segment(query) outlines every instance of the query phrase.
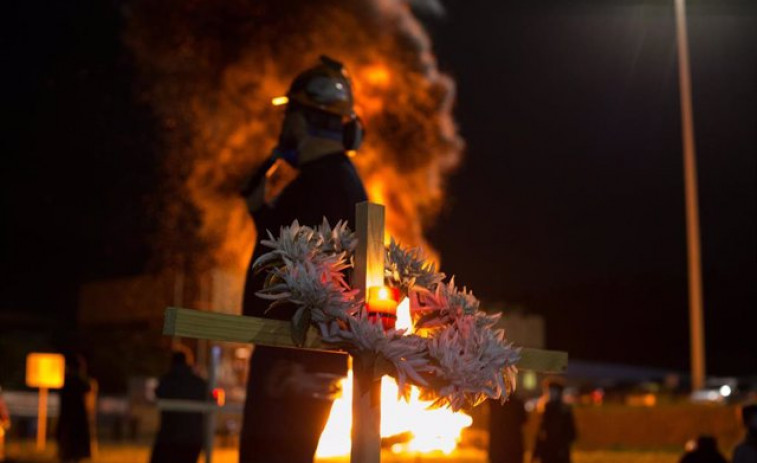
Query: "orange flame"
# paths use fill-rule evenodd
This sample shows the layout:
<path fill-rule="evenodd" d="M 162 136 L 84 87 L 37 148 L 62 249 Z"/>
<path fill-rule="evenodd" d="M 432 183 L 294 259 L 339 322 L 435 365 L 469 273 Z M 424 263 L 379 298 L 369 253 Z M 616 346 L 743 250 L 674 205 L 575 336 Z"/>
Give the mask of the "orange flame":
<path fill-rule="evenodd" d="M 462 430 L 472 424 L 472 418 L 464 413 L 441 408 L 429 409 L 431 402 L 419 400 L 420 391 L 413 386 L 409 402 L 398 398 L 398 388 L 394 380 L 384 377 L 382 381 L 381 434 L 384 438 L 409 432 L 412 436 L 408 442 L 392 445 L 392 452 L 430 453 L 439 452 L 450 454 L 456 447 L 460 439 Z M 351 406 L 352 398 L 352 370 L 341 383 L 342 396 L 334 402 L 329 419 L 320 439 L 316 457 L 323 458 L 349 455 L 352 418 Z M 397 329 L 407 329 L 406 334 L 412 333 L 413 329 L 410 313 L 409 299 L 405 298 L 397 308 Z"/>

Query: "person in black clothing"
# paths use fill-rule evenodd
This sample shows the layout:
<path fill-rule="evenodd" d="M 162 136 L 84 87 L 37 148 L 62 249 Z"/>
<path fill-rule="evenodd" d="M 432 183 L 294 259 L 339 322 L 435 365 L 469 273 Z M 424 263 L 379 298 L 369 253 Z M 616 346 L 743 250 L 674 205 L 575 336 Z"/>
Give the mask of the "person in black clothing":
<path fill-rule="evenodd" d="M 66 356 L 66 364 L 64 380 L 64 385 L 60 391 L 60 411 L 56 434 L 58 445 L 59 458 L 63 462 L 76 462 L 91 456 L 91 446 L 89 420 L 85 404 L 85 396 L 90 390 L 90 384 L 86 372 L 86 364 L 81 356 L 70 354 Z"/>
<path fill-rule="evenodd" d="M 574 417 L 570 406 L 564 403 L 562 398 L 563 388 L 562 384 L 551 380 L 546 385 L 548 398 L 538 432 L 532 460 L 539 461 L 543 463 L 571 463 L 571 446 L 576 438 L 576 433 Z"/>
<path fill-rule="evenodd" d="M 733 454 L 733 463 L 757 463 L 757 404 L 743 405 L 741 412 L 743 424 L 746 429 L 746 437 L 735 448 Z"/>
<path fill-rule="evenodd" d="M 490 408 L 490 422 L 489 459 L 490 463 L 523 463 L 524 455 L 524 444 L 523 427 L 527 420 L 524 401 L 513 393 L 505 404 L 500 404 L 499 401 L 489 400 Z"/>
<path fill-rule="evenodd" d="M 367 199 L 364 187 L 346 152 L 358 148 L 362 137 L 362 129 L 353 109 L 351 84 L 342 64 L 324 56 L 318 65 L 301 73 L 293 82 L 287 95 L 288 103 L 278 144 L 273 155 L 252 179 L 243 193 L 257 230 L 258 238 L 251 263 L 267 251 L 259 242 L 267 237 L 267 230 L 277 235 L 281 227 L 291 225 L 295 218 L 302 225 L 317 226 L 326 218 L 332 226 L 344 219 L 354 231 L 355 205 Z M 240 463 L 311 463 L 330 411 L 334 380 L 347 374 L 347 356 L 339 353 L 322 353 L 291 349 L 256 346 L 250 361 L 250 371 L 240 444 Z M 245 287 L 243 309 L 245 315 L 290 320 L 294 312 L 294 307 L 280 307 L 266 314 L 268 302 L 254 295 L 262 288 L 265 276 L 249 270 Z"/>
<path fill-rule="evenodd" d="M 692 451 L 686 452 L 679 462 L 681 463 L 728 463 L 724 456 L 718 451 L 717 444 L 715 437 L 703 435 L 697 438 L 695 447 Z"/>
<path fill-rule="evenodd" d="M 161 411 L 160 426 L 152 451 L 151 463 L 196 463 L 202 448 L 203 438 L 203 414 L 198 412 L 168 411 Z M 168 373 L 161 378 L 154 395 L 159 398 L 204 401 L 209 398 L 207 382 L 193 372 L 184 352 L 173 352 L 170 369 Z"/>

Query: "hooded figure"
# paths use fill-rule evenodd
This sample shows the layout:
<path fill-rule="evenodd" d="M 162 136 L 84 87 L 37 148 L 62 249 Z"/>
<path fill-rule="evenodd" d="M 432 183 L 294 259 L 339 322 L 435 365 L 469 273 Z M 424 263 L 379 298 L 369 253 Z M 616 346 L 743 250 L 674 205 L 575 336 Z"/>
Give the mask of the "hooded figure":
<path fill-rule="evenodd" d="M 533 460 L 537 460 L 543 463 L 571 463 L 571 446 L 576 438 L 576 432 L 574 418 L 571 407 L 562 401 L 563 385 L 554 381 L 546 383 L 548 398 L 539 428 L 533 456 Z"/>
<path fill-rule="evenodd" d="M 60 459 L 63 463 L 70 462 L 76 462 L 91 456 L 90 426 L 85 403 L 85 396 L 90 390 L 90 384 L 86 374 L 86 365 L 83 359 L 77 355 L 67 355 L 64 381 L 64 385 L 60 391 L 60 411 L 56 435 L 58 443 L 58 451 Z"/>
<path fill-rule="evenodd" d="M 277 235 L 281 227 L 291 225 L 295 218 L 302 225 L 319 226 L 325 217 L 333 226 L 338 220 L 347 220 L 352 229 L 355 224 L 355 204 L 367 200 L 364 187 L 347 154 L 359 146 L 362 136 L 362 127 L 353 110 L 351 84 L 342 64 L 323 56 L 318 65 L 301 73 L 294 81 L 287 95 L 288 102 L 278 144 L 271 157 L 251 180 L 243 193 L 257 230 L 258 238 L 251 263 L 267 251 L 259 242 L 267 237 L 267 230 Z M 327 353 L 261 346 L 256 346 L 250 361 L 250 373 L 240 443 L 240 463 L 311 463 L 330 411 L 335 381 L 347 373 L 347 356 L 339 353 Z M 254 295 L 262 288 L 265 276 L 248 270 L 243 307 L 244 315 L 291 320 L 295 307 L 278 307 L 267 314 L 268 302 Z"/>
<path fill-rule="evenodd" d="M 204 418 L 202 413 L 198 412 L 168 411 L 161 411 L 160 426 L 151 455 L 151 463 L 195 463 L 201 451 L 203 440 Z M 170 369 L 160 380 L 155 393 L 156 397 L 163 399 L 181 399 L 195 401 L 204 401 L 209 398 L 207 382 L 193 372 L 185 354 L 181 352 L 173 352 Z"/>
<path fill-rule="evenodd" d="M 742 418 L 744 426 L 746 429 L 746 435 L 743 441 L 738 444 L 734 450 L 733 455 L 733 463 L 757 463 L 757 404 L 742 406 Z"/>
<path fill-rule="evenodd" d="M 714 437 L 704 435 L 697 438 L 695 448 L 688 452 L 687 451 L 681 459 L 679 463 L 727 463 L 727 461 L 719 451 L 717 446 L 717 442 Z"/>

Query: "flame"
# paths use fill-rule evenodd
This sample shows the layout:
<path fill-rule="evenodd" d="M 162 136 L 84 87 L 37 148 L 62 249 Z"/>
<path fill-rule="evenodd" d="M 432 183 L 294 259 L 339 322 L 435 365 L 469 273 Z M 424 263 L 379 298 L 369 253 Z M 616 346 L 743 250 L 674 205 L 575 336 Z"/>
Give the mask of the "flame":
<path fill-rule="evenodd" d="M 410 433 L 412 437 L 407 442 L 395 444 L 390 448 L 393 453 L 427 453 L 440 451 L 448 455 L 455 449 L 461 437 L 462 430 L 472 424 L 472 418 L 464 413 L 452 411 L 444 408 L 428 409 L 432 402 L 419 400 L 420 391 L 413 386 L 408 402 L 398 398 L 398 388 L 394 380 L 384 376 L 381 386 L 382 405 L 381 437 L 387 437 Z M 319 459 L 349 455 L 351 443 L 350 439 L 352 420 L 351 410 L 352 394 L 352 370 L 341 383 L 342 394 L 333 404 L 329 419 L 321 436 L 316 454 Z M 413 333 L 413 328 L 410 313 L 409 299 L 405 298 L 397 308 L 397 329 L 407 329 L 406 334 Z"/>
<path fill-rule="evenodd" d="M 380 65 L 367 66 L 362 69 L 364 80 L 370 85 L 381 88 L 387 88 L 390 84 L 391 75 L 389 70 L 386 66 Z"/>
<path fill-rule="evenodd" d="M 397 307 L 396 313 L 397 317 L 396 323 L 395 325 L 396 329 L 406 329 L 406 334 L 410 334 L 414 333 L 414 328 L 410 311 L 410 302 L 409 298 L 405 297 L 400 303 Z"/>

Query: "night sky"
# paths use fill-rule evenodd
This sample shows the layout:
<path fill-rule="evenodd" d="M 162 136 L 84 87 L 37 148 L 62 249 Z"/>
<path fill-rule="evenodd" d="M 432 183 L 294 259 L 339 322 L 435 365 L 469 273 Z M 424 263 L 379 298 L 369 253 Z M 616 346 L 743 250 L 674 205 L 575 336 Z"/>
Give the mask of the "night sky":
<path fill-rule="evenodd" d="M 452 180 L 446 212 L 431 235 L 442 253 L 444 268 L 452 270 L 484 299 L 509 303 L 546 316 L 548 347 L 568 350 L 577 358 L 629 362 L 685 369 L 688 365 L 688 319 L 682 157 L 673 2 L 450 2 L 447 20 L 434 27 L 435 44 L 442 64 L 457 79 L 459 94 L 457 115 L 468 146 L 466 164 Z M 757 373 L 757 355 L 753 346 L 757 304 L 757 137 L 757 7 L 735 2 L 690 2 L 690 41 L 697 150 L 699 166 L 708 362 L 711 373 Z"/>
<path fill-rule="evenodd" d="M 447 2 L 447 17 L 427 20 L 442 69 L 458 80 L 457 118 L 467 144 L 465 165 L 450 179 L 447 204 L 429 236 L 442 255 L 444 271 L 455 274 L 482 299 L 546 316 L 548 347 L 569 350 L 575 358 L 687 369 L 688 335 L 685 238 L 677 67 L 672 2 L 530 2 L 461 0 Z M 157 190 L 157 135 L 148 110 L 133 101 L 133 69 L 119 39 L 123 18 L 112 2 L 25 4 L 4 15 L 3 130 L 1 311 L 52 317 L 71 324 L 81 281 L 143 272 L 149 258 L 149 238 L 154 231 L 147 199 Z M 757 373 L 753 344 L 757 317 L 757 8 L 753 2 L 694 2 L 690 4 L 690 39 L 702 226 L 708 368 L 714 374 Z"/>

